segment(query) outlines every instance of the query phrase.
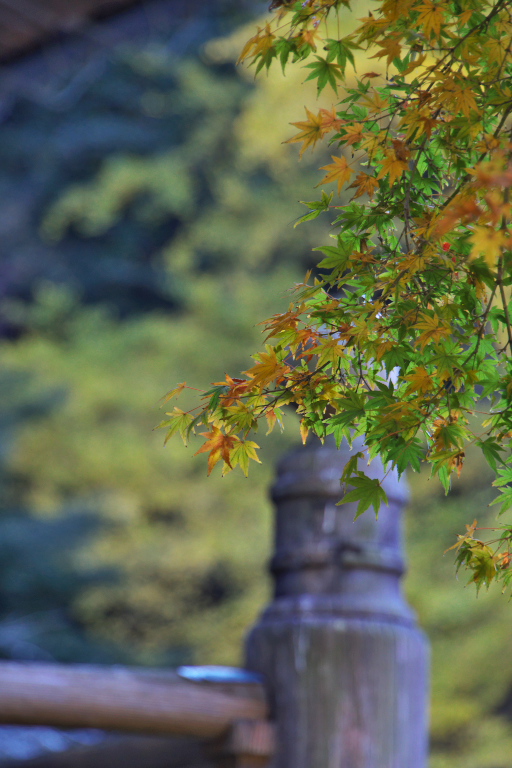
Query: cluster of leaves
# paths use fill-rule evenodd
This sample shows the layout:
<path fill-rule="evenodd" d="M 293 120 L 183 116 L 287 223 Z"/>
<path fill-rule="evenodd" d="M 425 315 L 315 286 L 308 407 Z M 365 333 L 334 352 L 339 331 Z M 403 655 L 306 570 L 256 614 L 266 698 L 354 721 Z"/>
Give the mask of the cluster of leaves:
<path fill-rule="evenodd" d="M 379 454 L 386 468 L 396 467 L 400 474 L 426 460 L 448 493 L 452 474 L 461 472 L 468 443 L 477 445 L 495 473 L 501 513 L 509 508 L 512 500 L 512 332 L 510 296 L 512 253 L 509 191 L 512 184 L 512 88 L 512 3 L 502 0 L 375 0 L 375 9 L 350 33 L 342 37 L 335 19 L 351 0 L 309 0 L 303 3 L 274 1 L 274 17 L 249 40 L 240 54 L 259 70 L 278 60 L 284 69 L 289 60 L 314 60 L 306 65 L 320 92 L 330 86 L 337 102 L 332 110 L 306 111 L 307 120 L 295 123 L 300 132 L 289 140 L 302 143 L 302 152 L 328 134 L 336 151 L 320 184 L 355 190 L 350 202 L 337 206 L 332 192 L 309 204 L 304 221 L 335 210 L 333 245 L 318 247 L 324 257 L 315 276 L 297 287 L 290 308 L 266 321 L 267 345 L 243 378 L 227 378 L 206 392 L 196 412 L 174 411 L 163 425 L 185 436 L 201 424 L 208 424 L 202 451 L 210 452 L 209 471 L 220 460 L 226 472 L 239 463 L 245 471 L 258 446 L 248 436 L 264 418 L 271 430 L 285 405 L 294 404 L 300 416 L 303 440 L 310 431 L 322 439 L 333 434 L 337 443 L 363 434 L 369 461 Z M 510 531 L 505 531 L 497 547 L 466 536 L 459 552 L 478 587 L 495 579 L 507 584 L 512 576 L 509 554 Z M 358 467 L 358 454 L 345 469 L 342 481 L 356 487 L 344 499 L 360 501 L 359 513 L 386 500 L 383 490 Z M 356 50 L 387 62 L 385 76 L 366 70 L 349 82 L 347 69 Z M 485 413 L 476 431 L 468 421 L 475 412 Z"/>

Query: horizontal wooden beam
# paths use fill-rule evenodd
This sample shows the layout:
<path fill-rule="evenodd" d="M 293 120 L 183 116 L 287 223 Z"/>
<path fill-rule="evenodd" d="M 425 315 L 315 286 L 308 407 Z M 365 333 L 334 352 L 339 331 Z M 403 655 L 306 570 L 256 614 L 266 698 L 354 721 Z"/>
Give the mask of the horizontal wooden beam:
<path fill-rule="evenodd" d="M 167 671 L 81 665 L 46 664 L 27 662 L 0 662 L 0 724 L 35 724 L 62 727 L 92 727 L 108 730 L 214 738 L 225 734 L 233 722 L 240 719 L 260 720 L 267 718 L 267 708 L 262 685 L 255 683 L 231 684 L 189 682 Z"/>

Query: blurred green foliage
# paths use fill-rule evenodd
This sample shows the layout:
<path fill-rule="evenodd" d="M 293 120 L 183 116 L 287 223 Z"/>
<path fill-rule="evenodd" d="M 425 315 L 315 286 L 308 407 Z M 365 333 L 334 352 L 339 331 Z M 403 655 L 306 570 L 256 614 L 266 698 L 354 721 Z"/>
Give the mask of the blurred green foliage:
<path fill-rule="evenodd" d="M 156 47 L 133 51 L 112 63 L 106 75 L 81 99 L 78 110 L 55 116 L 51 132 L 34 105 L 13 113 L 6 132 L 19 157 L 23 155 L 23 130 L 18 147 L 13 133 L 29 121 L 42 133 L 32 166 L 46 163 L 46 189 L 32 197 L 32 227 L 15 233 L 14 251 L 35 249 L 18 281 L 12 283 L 0 307 L 8 338 L 0 344 L 0 365 L 6 376 L 24 378 L 27 400 L 42 403 L 29 419 L 17 422 L 2 464 L 9 494 L 3 506 L 8 517 L 14 505 L 25 512 L 27 529 L 55 531 L 62 520 L 77 533 L 68 543 L 75 571 L 64 595 L 59 587 L 66 574 L 55 573 L 54 604 L 66 606 L 71 626 L 61 632 L 62 652 L 53 638 L 51 650 L 39 632 L 40 651 L 68 659 L 69 632 L 85 629 L 96 646 L 78 657 L 83 660 L 107 659 L 112 645 L 119 647 L 121 655 L 139 663 L 240 662 L 242 636 L 268 595 L 261 568 L 269 551 L 269 507 L 266 496 L 274 463 L 290 439 L 276 435 L 265 450 L 267 461 L 250 480 L 237 476 L 205 482 L 205 464 L 175 446 L 162 447 L 163 435 L 152 431 L 163 415 L 157 409 L 166 390 L 178 376 L 197 386 L 208 385 L 223 370 L 238 370 L 251 364 L 246 351 L 259 343 L 258 320 L 282 307 L 284 291 L 304 274 L 316 232 L 302 233 L 290 226 L 302 209 L 296 202 L 297 190 L 310 188 L 313 179 L 290 161 L 291 173 L 276 183 L 274 162 L 264 156 L 245 158 L 244 133 L 235 126 L 254 105 L 255 88 L 236 73 L 232 62 L 206 63 L 196 59 L 177 62 Z M 111 114 L 116 113 L 115 148 L 90 143 L 90 134 L 100 137 Z M 77 147 L 68 157 L 54 135 L 74 135 Z M 80 548 L 79 526 L 85 514 L 91 529 Z M 51 573 L 56 551 L 45 554 L 41 567 Z M 147 136 L 139 148 L 133 141 L 136 127 Z"/>
<path fill-rule="evenodd" d="M 285 291 L 311 264 L 309 249 L 323 237 L 315 224 L 291 227 L 319 174 L 282 141 L 291 134 L 286 122 L 302 119 L 303 100 L 276 74 L 255 84 L 232 66 L 233 43 L 211 43 L 202 59 L 176 61 L 159 45 L 119 55 L 70 112 L 54 113 L 21 101 L 2 128 L 0 186 L 5 203 L 0 219 L 4 226 L 0 363 L 0 655 L 82 661 L 154 663 L 239 663 L 242 636 L 269 595 L 262 569 L 270 551 L 270 508 L 266 495 L 277 456 L 289 447 L 287 433 L 261 441 L 264 462 L 247 479 L 235 472 L 222 479 L 217 471 L 206 481 L 206 461 L 176 444 L 162 448 L 162 434 L 151 430 L 163 415 L 157 410 L 163 393 L 178 380 L 200 387 L 250 366 L 246 350 L 258 347 L 260 335 L 256 323 L 286 305 Z M 433 768 L 508 768 L 512 752 L 512 662 L 510 658 L 510 605 L 496 592 L 476 596 L 453 576 L 453 556 L 441 557 L 468 518 L 489 519 L 486 470 L 472 458 L 453 495 L 446 500 L 422 475 L 413 477 L 413 501 L 408 518 L 409 596 L 433 642 Z"/>

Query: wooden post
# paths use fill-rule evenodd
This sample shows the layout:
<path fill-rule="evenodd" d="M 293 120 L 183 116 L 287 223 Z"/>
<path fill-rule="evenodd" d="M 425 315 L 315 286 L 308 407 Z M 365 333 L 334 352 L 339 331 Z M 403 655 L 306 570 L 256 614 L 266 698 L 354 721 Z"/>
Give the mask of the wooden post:
<path fill-rule="evenodd" d="M 336 451 L 335 445 L 316 442 L 287 456 L 280 465 L 272 496 L 276 504 L 276 551 L 270 566 L 275 582 L 275 598 L 247 638 L 246 668 L 265 674 L 272 713 L 277 722 L 275 768 L 425 768 L 427 748 L 428 645 L 401 593 L 400 580 L 404 570 L 401 548 L 400 516 L 407 499 L 407 489 L 391 472 L 384 482 L 390 505 L 380 510 L 378 522 L 371 509 L 354 522 L 356 504 L 335 506 L 341 495 L 339 476 L 349 455 L 347 445 Z M 364 470 L 373 477 L 383 477 L 382 465 L 375 462 Z"/>

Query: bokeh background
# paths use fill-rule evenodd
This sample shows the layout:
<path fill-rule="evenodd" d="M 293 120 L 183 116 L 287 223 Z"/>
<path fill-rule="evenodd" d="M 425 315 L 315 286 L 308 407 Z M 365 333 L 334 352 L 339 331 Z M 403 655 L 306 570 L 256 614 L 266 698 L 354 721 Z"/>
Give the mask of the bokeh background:
<path fill-rule="evenodd" d="M 264 567 L 271 547 L 271 509 L 266 497 L 277 458 L 297 441 L 293 413 L 284 433 L 261 439 L 263 465 L 253 467 L 248 480 L 235 472 L 223 478 L 216 472 L 207 480 L 204 456 L 192 458 L 199 445 L 163 444 L 163 433 L 152 430 L 163 417 L 160 398 L 180 380 L 199 388 L 251 366 L 249 354 L 261 345 L 259 322 L 288 304 L 286 292 L 315 262 L 312 246 L 328 242 L 329 222 L 320 220 L 292 227 L 305 210 L 297 201 L 314 199 L 327 148 L 298 162 L 297 146 L 282 143 L 296 131 L 291 127 L 317 99 L 296 68 L 285 79 L 277 69 L 254 80 L 251 71 L 234 67 L 238 52 L 266 7 L 258 2 L 198 2 L 182 17 L 153 0 L 154 23 L 142 27 L 122 15 L 109 21 L 111 38 L 98 40 L 98 30 L 4 61 L 0 120 L 0 658 L 174 666 L 184 663 L 240 664 L 243 636 L 270 595 Z M 492 520 L 489 471 L 473 455 L 449 498 L 426 475 L 411 477 L 412 497 L 406 525 L 409 568 L 406 590 L 433 645 L 432 768 L 509 768 L 512 763 L 512 605 L 497 591 L 476 595 L 463 574 L 455 579 L 452 556 L 442 554 L 468 522 Z M 323 93 L 321 106 L 331 107 L 331 94 Z M 359 0 L 362 17 L 369 3 Z"/>

